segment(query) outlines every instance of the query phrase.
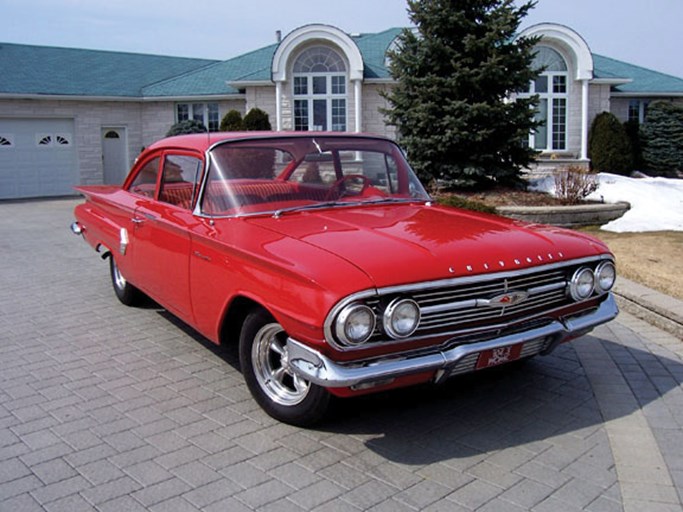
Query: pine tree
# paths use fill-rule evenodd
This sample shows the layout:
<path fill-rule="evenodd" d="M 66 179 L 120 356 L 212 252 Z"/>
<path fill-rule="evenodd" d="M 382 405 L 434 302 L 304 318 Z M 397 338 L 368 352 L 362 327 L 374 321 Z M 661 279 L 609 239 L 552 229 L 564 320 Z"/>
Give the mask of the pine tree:
<path fill-rule="evenodd" d="M 533 119 L 537 97 L 510 100 L 515 94 L 527 91 L 538 70 L 532 70 L 536 38 L 516 37 L 521 20 L 535 4 L 531 0 L 518 8 L 514 6 L 514 0 L 408 0 L 409 15 L 417 30 L 405 29 L 399 37 L 397 49 L 390 52 L 390 71 L 397 84 L 385 96 L 391 107 L 384 111 L 389 124 L 397 127 L 399 142 L 406 148 L 409 159 L 420 176 L 425 180 L 442 179 L 461 185 L 489 184 L 493 182 L 508 184 L 518 181 L 522 168 L 530 164 L 536 153 L 528 146 L 528 136 L 539 124 Z"/>
<path fill-rule="evenodd" d="M 683 107 L 673 103 L 660 101 L 649 105 L 646 122 L 641 126 L 641 138 L 643 159 L 648 170 L 658 175 L 675 177 L 678 172 L 683 172 Z"/>
<path fill-rule="evenodd" d="M 264 111 L 258 108 L 253 108 L 243 117 L 243 128 L 248 131 L 270 131 L 272 128 L 268 114 Z"/>
<path fill-rule="evenodd" d="M 243 121 L 242 116 L 240 112 L 234 109 L 232 109 L 225 114 L 221 121 L 220 127 L 220 131 L 239 131 L 243 130 Z"/>
<path fill-rule="evenodd" d="M 602 112 L 596 116 L 592 123 L 588 141 L 588 155 L 591 160 L 591 169 L 597 172 L 610 172 L 628 176 L 633 170 L 633 149 L 624 125 L 610 112 Z"/>

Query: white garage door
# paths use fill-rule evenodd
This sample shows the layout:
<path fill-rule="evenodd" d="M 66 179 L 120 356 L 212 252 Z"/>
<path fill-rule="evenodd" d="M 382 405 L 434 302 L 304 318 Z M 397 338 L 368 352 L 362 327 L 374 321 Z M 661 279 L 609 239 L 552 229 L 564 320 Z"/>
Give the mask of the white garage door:
<path fill-rule="evenodd" d="M 72 188 L 79 180 L 77 155 L 74 140 L 74 119 L 0 119 L 0 199 L 57 196 L 74 194 Z"/>

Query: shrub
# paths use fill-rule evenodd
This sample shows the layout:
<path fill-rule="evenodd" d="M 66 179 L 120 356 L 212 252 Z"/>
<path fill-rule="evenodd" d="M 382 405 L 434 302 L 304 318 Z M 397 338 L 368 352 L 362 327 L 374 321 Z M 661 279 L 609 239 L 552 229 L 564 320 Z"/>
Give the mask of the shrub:
<path fill-rule="evenodd" d="M 641 127 L 641 137 L 643 158 L 648 171 L 658 175 L 675 177 L 677 171 L 683 171 L 683 106 L 668 102 L 657 102 L 650 105 L 646 121 Z"/>
<path fill-rule="evenodd" d="M 172 126 L 171 127 L 166 134 L 167 137 L 176 135 L 196 133 L 207 133 L 207 129 L 204 124 L 199 121 L 195 120 L 185 120 L 177 123 Z"/>
<path fill-rule="evenodd" d="M 632 150 L 633 166 L 635 170 L 642 170 L 645 168 L 642 155 L 642 147 L 640 137 L 640 123 L 636 120 L 625 121 L 624 126 L 625 130 L 630 142 Z"/>
<path fill-rule="evenodd" d="M 609 172 L 624 175 L 629 175 L 633 169 L 633 160 L 631 144 L 625 129 L 619 120 L 612 114 L 608 112 L 602 112 L 596 116 L 591 127 L 588 143 L 588 155 L 591 160 L 591 168 L 598 172 Z"/>
<path fill-rule="evenodd" d="M 555 195 L 565 204 L 573 205 L 579 203 L 598 188 L 598 183 L 596 175 L 578 166 L 570 166 L 566 168 L 559 170 L 554 173 L 555 189 Z"/>
<path fill-rule="evenodd" d="M 242 116 L 240 112 L 234 109 L 232 109 L 225 114 L 221 121 L 220 126 L 220 131 L 239 131 L 243 130 L 243 121 Z"/>
<path fill-rule="evenodd" d="M 463 209 L 486 213 L 495 214 L 496 212 L 496 208 L 477 201 L 474 201 L 454 195 L 444 195 L 436 198 L 437 203 L 446 206 Z"/>
<path fill-rule="evenodd" d="M 264 111 L 258 108 L 252 108 L 245 116 L 243 120 L 243 129 L 249 131 L 270 131 L 272 128 L 268 114 Z"/>

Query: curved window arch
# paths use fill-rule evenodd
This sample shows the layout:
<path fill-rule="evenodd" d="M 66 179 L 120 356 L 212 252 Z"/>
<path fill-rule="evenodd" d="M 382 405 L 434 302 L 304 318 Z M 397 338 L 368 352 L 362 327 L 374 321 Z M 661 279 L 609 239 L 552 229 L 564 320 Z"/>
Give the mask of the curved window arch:
<path fill-rule="evenodd" d="M 568 89 L 569 76 L 567 63 L 560 53 L 552 48 L 545 46 L 538 46 L 532 66 L 541 71 L 535 80 L 530 83 L 529 95 L 537 94 L 540 100 L 536 114 L 536 120 L 541 121 L 542 125 L 530 135 L 530 146 L 537 150 L 545 151 L 560 150 L 567 150 L 567 130 L 568 104 L 569 100 Z"/>
<path fill-rule="evenodd" d="M 320 73 L 337 72 L 346 73 L 346 66 L 343 60 L 339 54 L 329 47 L 315 46 L 303 51 L 297 58 L 292 69 L 294 73 Z"/>
<path fill-rule="evenodd" d="M 348 76 L 346 62 L 334 49 L 324 46 L 314 46 L 306 49 L 299 54 L 293 64 L 294 127 L 297 131 L 347 131 L 347 86 Z"/>

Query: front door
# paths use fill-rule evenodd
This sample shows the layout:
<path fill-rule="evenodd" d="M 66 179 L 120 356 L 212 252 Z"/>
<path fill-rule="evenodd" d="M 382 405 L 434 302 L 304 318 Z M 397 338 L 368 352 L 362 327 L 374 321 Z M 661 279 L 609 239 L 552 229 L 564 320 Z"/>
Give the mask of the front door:
<path fill-rule="evenodd" d="M 105 184 L 122 184 L 127 174 L 128 170 L 126 132 L 125 128 L 108 128 L 106 127 L 102 129 L 102 154 Z"/>

